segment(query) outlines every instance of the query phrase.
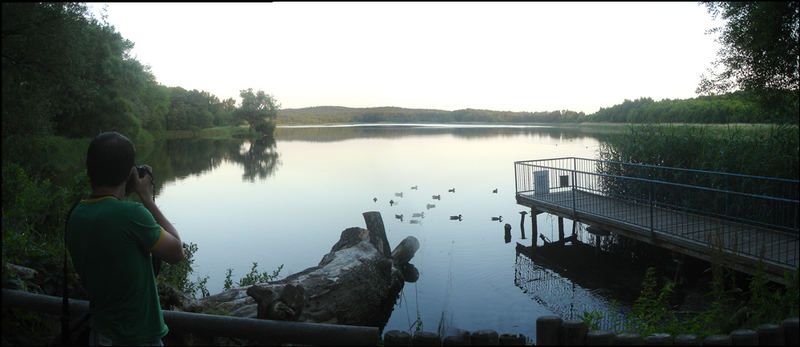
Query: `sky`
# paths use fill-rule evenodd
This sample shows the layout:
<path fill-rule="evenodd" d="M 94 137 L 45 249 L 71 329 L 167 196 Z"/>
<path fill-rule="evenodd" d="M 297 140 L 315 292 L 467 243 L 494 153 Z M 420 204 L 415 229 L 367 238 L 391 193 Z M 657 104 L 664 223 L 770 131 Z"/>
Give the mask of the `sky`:
<path fill-rule="evenodd" d="M 567 110 L 589 113 L 633 99 L 649 96 L 655 100 L 693 98 L 700 78 L 715 58 L 720 46 L 706 31 L 721 24 L 696 2 L 585 2 L 477 2 L 345 3 L 280 2 L 270 3 L 94 3 L 89 6 L 97 14 L 105 7 L 106 19 L 123 37 L 135 43 L 130 55 L 149 67 L 160 84 L 207 91 L 222 99 L 232 97 L 238 100 L 240 89 L 262 90 L 276 98 L 283 109 L 319 106 L 371 107 L 388 106 L 428 109 L 453 110 L 466 108 L 525 112 Z"/>

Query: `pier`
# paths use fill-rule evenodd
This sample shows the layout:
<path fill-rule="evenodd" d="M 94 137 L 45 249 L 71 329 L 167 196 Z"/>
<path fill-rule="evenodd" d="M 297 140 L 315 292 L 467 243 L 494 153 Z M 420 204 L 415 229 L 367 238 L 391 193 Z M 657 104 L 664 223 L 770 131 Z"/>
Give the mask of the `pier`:
<path fill-rule="evenodd" d="M 592 233 L 598 237 L 612 233 L 658 246 L 672 251 L 708 261 L 721 252 L 725 257 L 724 266 L 750 274 L 762 272 L 772 281 L 784 283 L 784 272 L 798 271 L 798 219 L 798 180 L 765 177 L 580 158 L 569 157 L 515 162 L 516 203 L 530 208 L 533 224 L 532 247 L 537 243 L 536 216 L 541 213 L 549 213 L 559 217 L 559 238 L 564 238 L 562 219 L 566 218 L 590 225 Z"/>

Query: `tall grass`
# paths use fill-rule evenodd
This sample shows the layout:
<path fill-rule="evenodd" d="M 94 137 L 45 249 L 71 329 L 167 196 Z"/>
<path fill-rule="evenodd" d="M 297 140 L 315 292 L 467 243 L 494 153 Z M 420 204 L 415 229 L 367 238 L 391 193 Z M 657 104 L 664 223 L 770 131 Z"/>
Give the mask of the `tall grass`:
<path fill-rule="evenodd" d="M 602 162 L 598 164 L 598 171 L 608 175 L 631 177 L 709 188 L 701 190 L 675 185 L 657 184 L 614 177 L 604 177 L 603 186 L 608 193 L 621 197 L 651 199 L 660 205 L 707 214 L 737 217 L 781 227 L 796 227 L 796 204 L 751 196 L 755 195 L 794 200 L 798 200 L 798 153 L 800 136 L 797 126 L 785 125 L 736 125 L 714 126 L 660 125 L 630 126 L 627 133 L 609 136 L 601 145 L 599 158 L 607 161 L 654 165 L 649 167 Z M 739 175 L 726 175 L 704 172 L 671 170 L 664 167 L 731 173 Z M 779 178 L 783 180 L 764 179 L 752 176 Z"/>
<path fill-rule="evenodd" d="M 610 161 L 788 179 L 796 182 L 767 181 L 750 178 L 675 171 L 658 168 L 604 164 L 598 165 L 598 171 L 607 174 L 656 180 L 798 200 L 797 186 L 800 145 L 800 134 L 796 125 L 735 125 L 713 126 L 661 125 L 631 126 L 626 133 L 608 136 L 600 148 L 599 159 Z M 712 245 L 709 251 L 714 255 L 710 263 L 712 275 L 711 286 L 708 294 L 709 308 L 690 317 L 678 317 L 669 304 L 676 286 L 670 281 L 659 285 L 653 270 L 647 271 L 640 296 L 633 308 L 633 315 L 622 331 L 646 334 L 658 331 L 674 334 L 693 333 L 703 336 L 718 333 L 727 333 L 734 329 L 744 327 L 751 328 L 763 323 L 775 323 L 798 312 L 798 271 L 786 274 L 785 288 L 766 281 L 763 272 L 751 277 L 746 284 L 737 283 L 735 273 L 723 265 L 728 260 L 721 250 L 721 245 Z M 706 210 L 720 204 L 720 195 L 688 194 L 677 189 L 648 190 L 661 202 L 681 206 Z M 635 184 L 611 177 L 605 180 L 605 189 L 614 194 L 648 196 L 647 184 Z M 747 218 L 751 214 L 775 214 L 775 210 L 759 210 L 741 200 L 725 202 L 726 213 Z M 600 314 L 586 312 L 584 319 L 593 324 Z M 787 219 L 790 224 L 797 217 L 796 212 L 779 218 Z"/>

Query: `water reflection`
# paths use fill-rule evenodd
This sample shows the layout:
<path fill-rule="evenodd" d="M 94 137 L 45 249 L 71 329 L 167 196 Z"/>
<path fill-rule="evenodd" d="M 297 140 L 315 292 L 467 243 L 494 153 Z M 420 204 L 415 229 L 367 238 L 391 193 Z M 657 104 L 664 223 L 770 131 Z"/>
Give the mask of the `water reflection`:
<path fill-rule="evenodd" d="M 490 126 L 468 125 L 455 126 L 435 125 L 376 125 L 312 127 L 277 127 L 274 137 L 266 137 L 252 141 L 234 138 L 228 139 L 188 138 L 160 140 L 137 148 L 137 161 L 151 165 L 155 169 L 158 176 L 156 190 L 168 182 L 192 176 L 199 176 L 215 169 L 226 160 L 240 164 L 243 168 L 242 181 L 253 182 L 257 179 L 264 180 L 274 174 L 281 164 L 280 155 L 277 149 L 276 139 L 283 141 L 331 142 L 358 139 L 386 139 L 413 136 L 450 135 L 457 138 L 478 139 L 500 138 L 524 135 L 568 141 L 597 137 L 596 131 L 579 128 L 572 129 L 526 126 Z M 437 195 L 433 199 L 441 199 Z M 428 209 L 436 206 L 431 204 Z"/>
<path fill-rule="evenodd" d="M 506 126 L 494 125 L 490 126 L 470 125 L 401 124 L 372 124 L 368 125 L 348 126 L 278 127 L 275 132 L 275 137 L 283 141 L 307 141 L 322 142 L 339 141 L 353 139 L 365 139 L 378 138 L 382 139 L 412 136 L 451 135 L 458 138 L 475 139 L 483 139 L 497 137 L 509 137 L 523 135 L 536 135 L 548 137 L 552 139 L 571 140 L 579 140 L 588 137 L 597 138 L 599 129 L 542 127 L 538 126 Z M 611 132 L 619 130 L 607 129 Z"/>
<path fill-rule="evenodd" d="M 600 290 L 593 290 L 585 288 L 554 270 L 539 264 L 530 259 L 525 253 L 521 251 L 518 243 L 515 266 L 514 284 L 534 300 L 563 319 L 582 319 L 585 312 L 597 312 L 602 314 L 598 324 L 601 329 L 612 329 L 622 327 L 624 314 L 628 310 L 605 299 L 605 295 L 600 295 Z"/>
<path fill-rule="evenodd" d="M 242 165 L 244 169 L 242 179 L 246 181 L 253 182 L 257 176 L 262 181 L 273 174 L 280 164 L 279 153 L 277 152 L 275 139 L 271 137 L 265 137 L 248 143 L 243 144 L 238 151 L 230 152 L 229 159 Z"/>
<path fill-rule="evenodd" d="M 257 178 L 263 180 L 272 175 L 280 167 L 280 155 L 277 149 L 276 141 L 272 138 L 265 137 L 254 141 L 233 138 L 229 139 L 190 138 L 160 140 L 150 144 L 137 148 L 137 161 L 153 166 L 156 176 L 156 189 L 157 193 L 166 183 L 192 176 L 200 176 L 217 168 L 224 162 L 228 161 L 240 164 L 243 168 L 242 180 L 252 182 Z"/>

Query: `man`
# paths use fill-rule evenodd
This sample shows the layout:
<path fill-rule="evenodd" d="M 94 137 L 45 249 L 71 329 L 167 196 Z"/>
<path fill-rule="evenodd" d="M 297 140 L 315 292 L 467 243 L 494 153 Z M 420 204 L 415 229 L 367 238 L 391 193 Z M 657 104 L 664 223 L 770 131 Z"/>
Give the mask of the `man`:
<path fill-rule="evenodd" d="M 168 333 L 159 302 L 151 260 L 151 254 L 173 264 L 183 259 L 184 255 L 180 237 L 175 229 L 154 203 L 151 174 L 140 178 L 135 164 L 135 150 L 133 144 L 124 136 L 115 132 L 105 132 L 96 136 L 90 144 L 87 152 L 86 165 L 92 188 L 92 195 L 78 204 L 69 216 L 66 233 L 68 247 L 75 268 L 89 296 L 90 302 L 90 345 L 163 345 L 161 339 Z M 128 180 L 143 203 L 125 201 Z M 150 166 L 144 166 L 151 173 Z"/>

